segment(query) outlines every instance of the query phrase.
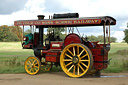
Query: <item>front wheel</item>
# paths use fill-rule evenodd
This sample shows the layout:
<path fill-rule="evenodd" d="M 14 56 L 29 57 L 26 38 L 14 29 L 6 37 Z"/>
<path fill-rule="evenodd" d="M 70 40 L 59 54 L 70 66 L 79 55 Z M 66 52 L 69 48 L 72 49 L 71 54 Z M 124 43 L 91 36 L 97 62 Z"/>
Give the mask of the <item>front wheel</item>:
<path fill-rule="evenodd" d="M 41 64 L 40 60 L 36 57 L 28 57 L 25 62 L 25 69 L 28 74 L 32 75 L 37 74 L 40 70 Z"/>
<path fill-rule="evenodd" d="M 82 44 L 70 44 L 64 48 L 61 54 L 60 59 L 60 64 L 62 69 L 68 76 L 73 77 L 81 77 L 86 74 L 91 70 L 93 63 L 93 59 L 91 51 L 90 52 L 89 48 Z"/>

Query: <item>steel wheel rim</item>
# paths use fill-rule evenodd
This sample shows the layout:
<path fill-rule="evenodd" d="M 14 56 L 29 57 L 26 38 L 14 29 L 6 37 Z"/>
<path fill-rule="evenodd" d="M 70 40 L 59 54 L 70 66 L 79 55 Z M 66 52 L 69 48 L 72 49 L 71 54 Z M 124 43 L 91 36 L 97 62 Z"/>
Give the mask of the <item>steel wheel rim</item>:
<path fill-rule="evenodd" d="M 86 47 L 81 44 L 71 44 L 67 46 L 63 49 L 63 50 L 61 54 L 60 61 L 60 62 L 62 69 L 68 76 L 73 77 L 80 77 L 82 76 L 89 71 L 91 66 L 90 64 L 91 58 L 90 60 L 90 55 L 87 50 L 87 49 L 84 48 Z M 76 56 L 78 57 L 78 60 L 74 61 L 73 62 L 73 57 Z M 76 63 L 76 64 L 73 63 L 77 62 Z"/>
<path fill-rule="evenodd" d="M 33 75 L 38 73 L 40 69 L 40 62 L 38 58 L 34 57 L 30 57 L 26 59 L 25 64 L 25 69 L 28 74 Z"/>
<path fill-rule="evenodd" d="M 41 67 L 43 71 L 50 71 L 52 67 L 52 63 L 50 62 L 46 62 L 44 57 L 43 56 L 41 61 L 42 63 Z"/>

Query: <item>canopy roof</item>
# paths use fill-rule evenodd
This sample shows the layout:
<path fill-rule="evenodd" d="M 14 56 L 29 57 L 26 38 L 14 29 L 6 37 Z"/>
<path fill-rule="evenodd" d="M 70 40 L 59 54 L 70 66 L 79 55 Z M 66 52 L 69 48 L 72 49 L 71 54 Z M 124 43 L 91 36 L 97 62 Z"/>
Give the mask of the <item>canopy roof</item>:
<path fill-rule="evenodd" d="M 102 16 L 100 17 L 89 17 L 75 18 L 68 18 L 54 19 L 49 19 L 35 20 L 22 20 L 14 21 L 14 25 L 17 26 L 31 26 L 33 25 L 38 26 L 40 25 L 46 27 L 52 26 L 53 27 L 65 27 L 80 26 L 103 26 L 105 22 L 106 26 L 107 25 L 111 24 L 109 25 L 114 25 L 116 24 L 116 20 L 112 17 L 108 16 Z"/>

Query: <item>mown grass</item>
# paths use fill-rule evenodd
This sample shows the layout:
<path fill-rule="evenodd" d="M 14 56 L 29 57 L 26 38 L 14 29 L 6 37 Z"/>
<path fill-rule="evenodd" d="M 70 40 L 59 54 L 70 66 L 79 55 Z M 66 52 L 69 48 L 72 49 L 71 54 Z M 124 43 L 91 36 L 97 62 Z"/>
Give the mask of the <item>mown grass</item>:
<path fill-rule="evenodd" d="M 128 49 L 128 44 L 126 43 L 111 43 L 111 50 L 110 48 L 109 55 L 111 53 L 115 53 L 116 51 L 121 50 Z"/>
<path fill-rule="evenodd" d="M 30 56 L 34 56 L 33 51 L 34 50 L 22 49 L 21 44 L 20 42 L 0 42 L 0 73 L 25 73 L 24 66 L 24 62 L 26 59 L 26 58 Z M 109 53 L 109 58 L 112 58 L 111 62 L 110 63 L 110 64 L 107 69 L 106 69 L 101 72 L 113 73 L 124 72 L 128 72 L 128 45 L 125 43 L 112 43 L 111 45 L 111 49 Z M 62 71 L 61 67 L 53 67 L 51 71 L 49 72 L 55 72 Z"/>
<path fill-rule="evenodd" d="M 112 43 L 111 45 L 111 49 L 109 53 L 109 59 L 113 59 L 110 61 L 110 64 L 107 69 L 106 69 L 101 72 L 105 72 L 109 73 L 107 72 L 115 73 L 124 72 L 128 72 L 128 44 L 124 43 Z"/>
<path fill-rule="evenodd" d="M 25 72 L 23 66 L 24 68 L 24 59 L 20 59 L 19 57 L 11 57 L 7 58 L 8 57 L 4 58 L 0 58 L 0 73 L 18 73 Z"/>
<path fill-rule="evenodd" d="M 27 57 L 32 56 L 33 56 L 33 51 L 31 50 L 26 49 L 22 49 L 21 44 L 20 42 L 0 42 L 0 73 L 21 73 L 25 72 L 24 67 L 24 61 L 25 61 Z"/>

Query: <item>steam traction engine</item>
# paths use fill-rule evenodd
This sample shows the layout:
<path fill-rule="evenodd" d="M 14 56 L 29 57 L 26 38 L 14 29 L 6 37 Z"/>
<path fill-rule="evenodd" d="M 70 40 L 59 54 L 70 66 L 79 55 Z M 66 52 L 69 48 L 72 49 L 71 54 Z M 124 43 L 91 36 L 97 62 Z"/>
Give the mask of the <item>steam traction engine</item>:
<path fill-rule="evenodd" d="M 70 13 L 66 14 L 54 14 L 52 19 L 44 19 L 44 15 L 38 15 L 38 20 L 23 20 L 15 21 L 14 24 L 16 26 L 23 26 L 23 30 L 25 26 L 29 26 L 33 29 L 33 33 L 28 34 L 23 37 L 23 43 L 22 45 L 24 49 L 33 49 L 34 51 L 35 57 L 28 57 L 25 62 L 25 69 L 27 73 L 33 75 L 38 73 L 41 68 L 46 71 L 49 71 L 52 67 L 53 65 L 57 66 L 60 65 L 62 69 L 68 76 L 73 77 L 80 77 L 86 74 L 99 74 L 102 69 L 106 69 L 108 65 L 109 62 L 108 57 L 108 53 L 110 49 L 110 25 L 115 25 L 117 21 L 113 18 L 109 16 L 97 17 L 85 17 L 79 18 L 79 14 L 77 13 Z M 98 41 L 94 42 L 88 41 L 88 39 L 84 38 L 77 34 L 73 32 L 73 29 L 76 28 L 78 32 L 78 28 L 83 26 L 103 26 L 104 43 L 102 44 L 98 44 Z M 68 36 L 67 34 L 64 40 L 60 40 L 60 36 L 55 36 L 54 31 L 57 28 L 62 28 L 69 29 Z M 50 30 L 47 35 L 47 37 L 44 41 L 43 36 L 44 32 L 44 28 L 49 28 Z M 39 30 L 34 32 L 34 29 L 38 29 Z M 87 30 L 84 28 L 83 28 L 83 29 Z M 107 26 L 108 28 L 105 27 Z"/>

